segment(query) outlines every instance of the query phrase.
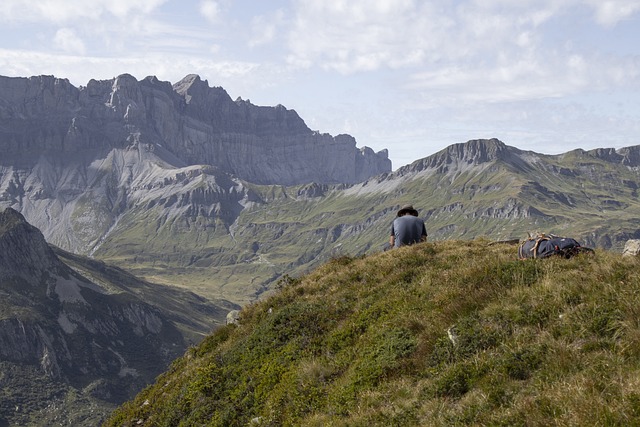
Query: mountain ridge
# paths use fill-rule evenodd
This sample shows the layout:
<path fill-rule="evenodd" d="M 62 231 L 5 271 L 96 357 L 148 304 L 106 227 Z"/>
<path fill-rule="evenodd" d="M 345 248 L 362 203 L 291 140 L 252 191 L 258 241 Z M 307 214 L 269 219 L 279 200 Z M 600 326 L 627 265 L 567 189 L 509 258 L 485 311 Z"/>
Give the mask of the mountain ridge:
<path fill-rule="evenodd" d="M 353 183 L 392 169 L 387 150 L 375 153 L 370 149 L 357 149 L 355 139 L 348 135 L 331 136 L 310 130 L 296 112 L 279 105 L 275 107 L 260 107 L 243 100 L 233 101 L 222 87 L 212 87 L 195 75 L 187 76 L 173 86 L 152 76 L 139 81 L 129 74 L 123 74 L 111 80 L 102 81 L 90 80 L 85 87 L 76 88 L 66 80 L 48 76 L 21 78 L 0 77 L 0 148 L 7 154 L 24 161 L 52 151 L 71 153 L 80 150 L 107 150 L 113 148 L 124 148 L 137 141 L 150 146 L 161 146 L 186 165 L 207 164 L 243 179 L 256 183 L 294 185 L 315 181 L 321 183 Z"/>
<path fill-rule="evenodd" d="M 396 173 L 401 175 L 409 172 L 419 172 L 428 168 L 445 168 L 456 161 L 462 162 L 471 165 L 477 165 L 491 161 L 498 160 L 519 166 L 527 165 L 531 162 L 523 161 L 527 157 L 531 159 L 548 157 L 555 158 L 569 157 L 573 155 L 586 155 L 612 163 L 617 163 L 631 167 L 640 167 L 640 145 L 618 148 L 599 148 L 591 150 L 576 149 L 568 152 L 555 155 L 543 154 L 530 151 L 524 151 L 506 144 L 496 138 L 471 140 L 463 143 L 453 144 L 427 157 L 415 161 L 398 169 Z"/>
<path fill-rule="evenodd" d="M 555 156 L 520 150 L 495 139 L 456 144 L 404 167 L 352 185 L 310 184 L 298 186 L 263 186 L 240 180 L 212 166 L 174 166 L 172 155 L 158 146 L 136 142 L 128 147 L 111 150 L 105 158 L 78 169 L 69 170 L 51 154 L 34 169 L 0 168 L 0 205 L 17 208 L 46 235 L 48 241 L 64 249 L 114 262 L 138 275 L 167 284 L 179 284 L 212 299 L 225 298 L 244 305 L 268 290 L 281 274 L 303 270 L 340 252 L 361 254 L 381 249 L 394 213 L 402 204 L 415 204 L 426 221 L 431 239 L 464 238 L 493 235 L 498 239 L 510 239 L 540 230 L 559 234 L 568 233 L 592 247 L 622 247 L 627 239 L 638 237 L 637 216 L 633 216 L 640 181 L 635 163 L 639 148 L 576 150 Z"/>
<path fill-rule="evenodd" d="M 355 144 L 347 134 L 333 137 L 309 130 L 296 112 L 282 107 L 258 107 L 243 99 L 232 100 L 222 88 L 213 86 L 192 74 L 173 85 L 150 76 L 140 81 L 127 74 L 108 81 L 92 81 L 78 89 L 55 77 L 22 79 L 6 97 L 0 92 L 0 145 L 17 144 L 25 150 L 20 156 L 8 155 L 0 158 L 0 206 L 17 209 L 56 247 L 112 263 L 150 281 L 187 288 L 211 300 L 226 299 L 244 306 L 269 292 L 282 274 L 299 274 L 339 253 L 364 254 L 382 250 L 395 211 L 405 204 L 414 204 L 427 224 L 430 240 L 470 239 L 486 235 L 507 240 L 539 231 L 569 235 L 592 247 L 621 249 L 627 239 L 639 237 L 638 202 L 640 148 L 576 150 L 554 156 L 524 151 L 493 138 L 461 142 L 393 171 L 388 168 L 359 182 L 340 179 L 342 150 L 347 149 L 351 172 L 357 169 Z M 327 169 L 317 162 L 289 167 L 277 159 L 301 159 L 295 150 L 315 158 L 319 154 L 306 150 L 310 141 L 327 141 L 337 162 Z M 336 178 L 289 185 L 283 175 L 311 176 L 315 167 Z M 257 162 L 269 169 L 275 185 L 252 180 L 259 167 Z M 257 155 L 253 147 L 276 137 L 271 155 Z M 243 177 L 230 172 L 240 160 L 248 171 Z M 212 157 L 227 166 L 190 161 Z M 0 88 L 12 87 L 9 80 L 0 78 Z M 244 147 L 241 154 L 229 146 L 237 143 Z M 64 111 L 67 122 L 55 118 Z"/>
<path fill-rule="evenodd" d="M 115 405 L 131 397 L 150 382 L 190 345 L 197 343 L 217 325 L 222 324 L 228 311 L 239 307 L 220 300 L 217 305 L 193 294 L 144 282 L 120 270 L 50 247 L 39 230 L 28 223 L 21 214 L 10 208 L 0 211 L 0 374 L 0 426 L 10 421 L 12 425 L 48 425 L 53 418 L 75 424 L 94 425 Z M 59 406 L 52 403 L 65 401 L 65 395 L 74 396 Z"/>

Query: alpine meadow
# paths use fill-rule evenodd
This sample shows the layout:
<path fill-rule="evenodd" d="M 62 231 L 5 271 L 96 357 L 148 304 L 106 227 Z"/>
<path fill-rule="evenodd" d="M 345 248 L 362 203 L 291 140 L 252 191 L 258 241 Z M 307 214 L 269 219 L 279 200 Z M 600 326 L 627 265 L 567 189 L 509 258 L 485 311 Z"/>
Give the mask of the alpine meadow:
<path fill-rule="evenodd" d="M 277 294 L 242 309 L 238 323 L 222 327 L 179 359 L 149 387 L 114 413 L 104 426 L 201 426 L 443 426 L 464 425 L 519 426 L 586 425 L 619 426 L 636 425 L 640 419 L 640 328 L 638 313 L 640 298 L 640 260 L 599 249 L 596 254 L 522 261 L 515 258 L 515 246 L 478 239 L 470 241 L 451 240 L 427 243 L 363 257 L 340 256 L 300 278 L 283 277 Z"/>

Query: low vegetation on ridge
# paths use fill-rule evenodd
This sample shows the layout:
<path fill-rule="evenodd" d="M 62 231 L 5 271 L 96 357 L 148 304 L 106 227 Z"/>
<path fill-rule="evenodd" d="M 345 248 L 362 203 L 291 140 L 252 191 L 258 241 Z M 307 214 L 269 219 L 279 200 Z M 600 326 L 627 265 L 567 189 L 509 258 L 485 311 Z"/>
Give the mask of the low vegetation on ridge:
<path fill-rule="evenodd" d="M 569 259 L 516 260 L 516 246 L 478 241 L 445 241 L 421 244 L 363 257 L 337 257 L 302 278 L 281 278 L 279 292 L 242 310 L 239 324 L 222 327 L 180 358 L 157 381 L 112 414 L 105 426 L 328 426 L 403 426 L 502 425 L 506 426 L 587 425 L 640 425 L 640 260 L 602 251 Z"/>

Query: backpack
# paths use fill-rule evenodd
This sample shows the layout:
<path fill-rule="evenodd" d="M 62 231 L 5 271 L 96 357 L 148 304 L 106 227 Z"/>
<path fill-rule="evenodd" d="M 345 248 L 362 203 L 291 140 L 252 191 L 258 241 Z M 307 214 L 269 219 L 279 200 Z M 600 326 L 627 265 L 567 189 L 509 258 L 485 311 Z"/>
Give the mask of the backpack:
<path fill-rule="evenodd" d="M 570 258 L 581 253 L 594 253 L 593 249 L 581 246 L 579 242 L 572 238 L 541 234 L 534 237 L 530 237 L 526 240 L 522 242 L 518 248 L 518 255 L 519 259 L 537 258 L 546 258 L 555 255 L 561 256 L 564 258 Z"/>

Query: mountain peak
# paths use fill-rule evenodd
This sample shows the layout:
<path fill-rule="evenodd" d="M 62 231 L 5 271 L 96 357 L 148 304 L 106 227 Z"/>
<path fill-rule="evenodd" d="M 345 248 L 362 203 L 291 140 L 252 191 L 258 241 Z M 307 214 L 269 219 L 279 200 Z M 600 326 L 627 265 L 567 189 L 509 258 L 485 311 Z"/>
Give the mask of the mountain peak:
<path fill-rule="evenodd" d="M 121 86 L 126 86 L 137 85 L 138 83 L 137 79 L 133 76 L 131 74 L 125 73 L 120 75 L 114 79 L 114 86 L 118 87 Z"/>
<path fill-rule="evenodd" d="M 280 105 L 274 107 L 252 105 L 249 100 L 236 103 L 221 86 L 211 87 L 196 74 L 189 74 L 173 85 L 148 77 L 140 83 L 129 73 L 107 81 L 90 80 L 85 88 L 76 89 L 65 81 L 49 77 L 22 79 L 0 78 L 0 100 L 3 110 L 0 120 L 3 136 L 0 142 L 0 152 L 36 163 L 40 155 L 54 156 L 60 153 L 83 153 L 84 158 L 103 155 L 102 150 L 119 149 L 132 145 L 136 140 L 148 143 L 150 157 L 160 147 L 179 159 L 181 164 L 213 166 L 247 181 L 258 184 L 298 185 L 311 182 L 352 184 L 391 170 L 391 162 L 384 156 L 367 151 L 357 151 L 354 139 L 335 137 L 310 130 L 297 113 Z M 64 160 L 73 161 L 79 157 L 65 155 Z"/>
<path fill-rule="evenodd" d="M 508 147 L 501 141 L 495 138 L 490 139 L 482 139 L 470 140 L 464 143 L 453 144 L 444 150 L 451 159 L 457 159 L 475 164 L 483 163 L 501 158 L 507 153 Z"/>
<path fill-rule="evenodd" d="M 17 211 L 11 208 L 7 208 L 0 212 L 0 238 L 9 230 L 18 225 L 24 223 L 26 224 L 26 221 L 23 215 Z"/>
<path fill-rule="evenodd" d="M 20 213 L 11 208 L 6 208 L 0 215 L 0 276 L 4 277 L 32 275 L 39 275 L 38 269 L 46 270 L 58 263 L 58 259 L 46 242 L 40 230 L 28 223 Z"/>
<path fill-rule="evenodd" d="M 184 77 L 184 78 L 180 80 L 177 84 L 186 84 L 188 85 L 195 84 L 203 82 L 198 74 L 189 74 Z"/>
<path fill-rule="evenodd" d="M 457 163 L 457 164 L 476 165 L 497 160 L 512 160 L 512 154 L 520 150 L 508 146 L 496 138 L 489 139 L 480 139 L 470 140 L 464 143 L 460 143 L 454 144 L 430 156 L 415 162 L 398 171 L 402 174 L 408 172 L 418 172 L 427 169 L 439 169 L 443 170 L 448 169 L 450 164 Z"/>
<path fill-rule="evenodd" d="M 185 97 L 192 96 L 194 95 L 194 93 L 206 92 L 210 89 L 207 80 L 202 80 L 199 75 L 195 74 L 189 74 L 179 81 L 173 85 L 173 89 L 179 94 Z"/>

